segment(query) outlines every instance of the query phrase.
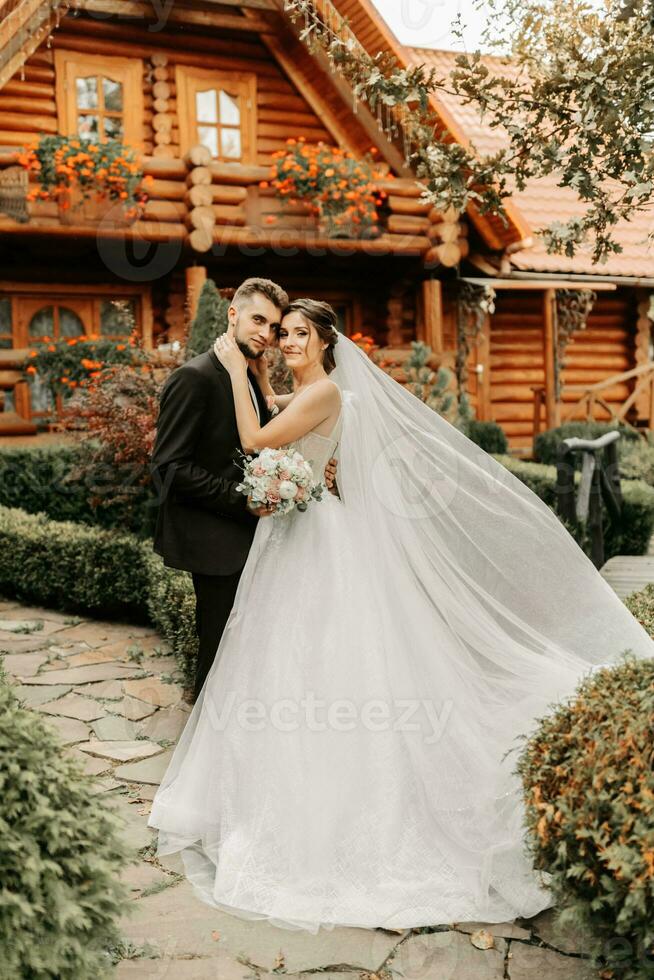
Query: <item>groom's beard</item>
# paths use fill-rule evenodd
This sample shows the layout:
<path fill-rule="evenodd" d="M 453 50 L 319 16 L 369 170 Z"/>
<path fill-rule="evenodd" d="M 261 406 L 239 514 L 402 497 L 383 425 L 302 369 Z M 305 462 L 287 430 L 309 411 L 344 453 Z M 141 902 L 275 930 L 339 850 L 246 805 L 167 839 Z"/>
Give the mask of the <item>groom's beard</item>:
<path fill-rule="evenodd" d="M 265 347 L 254 352 L 246 343 L 239 340 L 236 340 L 237 345 L 243 354 L 247 359 L 254 360 L 258 359 L 264 355 L 266 349 Z"/>
<path fill-rule="evenodd" d="M 234 339 L 238 347 L 246 358 L 252 360 L 258 359 L 264 354 L 266 349 L 265 347 L 260 350 L 252 350 L 246 342 L 240 340 L 237 335 L 240 317 L 237 318 L 234 324 Z"/>

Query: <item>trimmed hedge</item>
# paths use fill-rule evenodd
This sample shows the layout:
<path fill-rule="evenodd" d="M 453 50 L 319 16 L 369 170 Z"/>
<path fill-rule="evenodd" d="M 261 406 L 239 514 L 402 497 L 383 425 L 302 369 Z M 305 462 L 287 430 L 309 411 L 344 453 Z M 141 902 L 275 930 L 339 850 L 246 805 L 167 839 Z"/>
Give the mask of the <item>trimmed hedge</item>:
<path fill-rule="evenodd" d="M 92 507 L 88 499 L 94 494 L 100 495 L 115 476 L 113 472 L 97 475 L 97 486 L 90 486 L 86 480 L 71 479 L 71 475 L 88 450 L 89 443 L 69 443 L 32 447 L 3 447 L 0 451 L 0 506 L 16 507 L 31 513 L 43 513 L 55 521 L 69 521 L 108 528 L 122 528 L 145 538 L 152 535 L 156 518 L 154 495 L 148 489 L 135 487 L 135 502 L 128 508 L 120 504 Z"/>
<path fill-rule="evenodd" d="M 129 892 L 119 879 L 120 872 L 132 857 L 120 837 L 122 821 L 103 807 L 98 797 L 90 794 L 91 779 L 84 775 L 80 761 L 62 751 L 62 744 L 43 716 L 21 705 L 8 682 L 4 669 L 0 668 L 0 865 L 1 869 L 0 920 L 1 977 L 37 980 L 90 980 L 107 975 L 121 940 L 117 918 L 129 908 Z"/>
<path fill-rule="evenodd" d="M 152 551 L 152 542 L 126 533 L 122 534 L 71 522 L 52 521 L 42 514 L 29 514 L 18 509 L 0 507 L 0 593 L 24 601 L 97 616 L 151 623 L 170 644 L 187 681 L 192 675 L 197 648 L 195 629 L 195 602 L 192 581 L 188 573 L 166 568 L 161 558 Z"/>
<path fill-rule="evenodd" d="M 603 976 L 633 980 L 654 976 L 654 769 L 652 765 L 652 731 L 654 724 L 654 659 L 637 660 L 627 651 L 620 665 L 600 670 L 582 681 L 570 702 L 557 705 L 549 716 L 541 720 L 520 758 L 517 771 L 522 780 L 526 807 L 527 840 L 536 868 L 552 875 L 550 886 L 558 912 L 556 922 L 561 930 L 571 929 L 578 935 L 582 935 Z"/>
<path fill-rule="evenodd" d="M 623 508 L 619 526 L 614 526 L 605 508 L 603 515 L 605 560 L 615 555 L 622 554 L 642 555 L 646 553 L 654 528 L 654 489 L 640 480 L 622 480 Z M 495 455 L 496 459 L 504 465 L 554 510 L 556 509 L 556 466 L 529 462 L 502 455 Z"/>

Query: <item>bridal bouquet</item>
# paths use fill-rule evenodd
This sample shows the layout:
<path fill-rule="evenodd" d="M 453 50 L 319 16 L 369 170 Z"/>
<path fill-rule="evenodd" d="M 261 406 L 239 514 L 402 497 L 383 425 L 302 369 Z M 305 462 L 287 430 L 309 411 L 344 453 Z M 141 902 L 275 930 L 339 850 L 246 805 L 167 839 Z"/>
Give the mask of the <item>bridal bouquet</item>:
<path fill-rule="evenodd" d="M 289 513 L 294 509 L 305 511 L 312 500 L 320 500 L 325 487 L 320 483 L 316 483 L 310 465 L 299 452 L 291 450 L 265 448 L 256 456 L 243 456 L 244 463 L 243 467 L 244 477 L 237 489 L 251 498 L 253 503 L 275 509 L 272 516 L 281 516 Z"/>

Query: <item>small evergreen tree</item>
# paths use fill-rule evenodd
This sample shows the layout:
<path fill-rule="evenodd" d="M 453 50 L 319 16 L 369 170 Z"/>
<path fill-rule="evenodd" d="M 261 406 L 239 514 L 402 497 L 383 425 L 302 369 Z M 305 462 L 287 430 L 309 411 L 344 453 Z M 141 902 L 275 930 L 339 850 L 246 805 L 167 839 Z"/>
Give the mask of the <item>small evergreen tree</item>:
<path fill-rule="evenodd" d="M 231 302 L 221 296 L 213 280 L 207 279 L 203 285 L 200 295 L 196 315 L 189 329 L 186 344 L 186 356 L 187 360 L 212 348 L 216 338 L 227 330 L 228 324 L 228 318 L 227 313 Z"/>
<path fill-rule="evenodd" d="M 62 751 L 62 744 L 43 717 L 20 704 L 0 663 L 0 862 L 2 885 L 0 892 L 0 947 L 2 954 L 0 977 L 42 980 L 90 980 L 106 974 L 114 959 L 113 949 L 120 943 L 119 916 L 127 911 L 129 894 L 118 875 L 132 856 L 120 837 L 122 821 L 91 794 L 92 780 L 84 775 L 80 763 Z"/>

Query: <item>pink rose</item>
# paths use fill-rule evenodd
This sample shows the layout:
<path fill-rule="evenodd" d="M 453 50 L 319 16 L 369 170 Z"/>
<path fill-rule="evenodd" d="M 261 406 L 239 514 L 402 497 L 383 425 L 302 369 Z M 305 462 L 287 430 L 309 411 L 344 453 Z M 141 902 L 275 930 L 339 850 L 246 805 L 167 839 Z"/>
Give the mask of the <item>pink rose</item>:
<path fill-rule="evenodd" d="M 259 477 L 263 476 L 265 472 L 261 466 L 258 465 L 253 467 L 252 472 L 253 476 Z"/>
<path fill-rule="evenodd" d="M 278 491 L 270 490 L 267 494 L 267 499 L 269 503 L 278 504 L 281 500 L 281 498 Z"/>

